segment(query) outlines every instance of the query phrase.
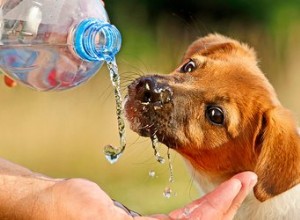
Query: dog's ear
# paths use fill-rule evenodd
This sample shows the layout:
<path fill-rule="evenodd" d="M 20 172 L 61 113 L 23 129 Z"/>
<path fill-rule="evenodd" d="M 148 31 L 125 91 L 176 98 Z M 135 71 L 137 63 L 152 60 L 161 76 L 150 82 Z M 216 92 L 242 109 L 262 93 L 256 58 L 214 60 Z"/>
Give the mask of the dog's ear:
<path fill-rule="evenodd" d="M 256 56 L 254 50 L 246 45 L 246 44 L 239 43 L 239 42 L 230 38 L 217 34 L 211 34 L 205 37 L 201 38 L 200 38 L 192 43 L 189 47 L 185 54 L 184 59 L 184 60 L 189 58 L 193 56 L 191 55 L 198 54 L 204 56 L 208 56 L 215 55 L 220 58 L 222 55 L 227 56 L 230 54 L 235 53 L 239 55 L 241 57 L 246 57 L 251 58 L 251 59 L 256 61 Z"/>
<path fill-rule="evenodd" d="M 258 160 L 254 171 L 258 176 L 258 182 L 254 189 L 254 193 L 257 199 L 261 201 L 264 201 L 286 191 L 300 182 L 300 139 L 296 124 L 295 124 L 294 120 L 289 111 L 280 106 L 266 112 L 262 118 L 262 123 L 259 134 L 257 135 L 256 146 L 258 153 Z"/>

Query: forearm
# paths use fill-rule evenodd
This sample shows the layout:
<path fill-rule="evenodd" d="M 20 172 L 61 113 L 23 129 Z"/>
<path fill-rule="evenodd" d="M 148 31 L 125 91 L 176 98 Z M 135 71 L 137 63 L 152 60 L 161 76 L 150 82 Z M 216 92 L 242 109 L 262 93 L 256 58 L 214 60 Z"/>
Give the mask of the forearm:
<path fill-rule="evenodd" d="M 36 201 L 41 199 L 38 195 L 38 193 L 52 187 L 56 181 L 33 172 L 23 167 L 8 161 L 0 158 L 0 219 L 26 219 L 26 216 L 31 216 L 35 211 L 37 202 L 47 202 L 45 201 Z"/>
<path fill-rule="evenodd" d="M 4 175 L 21 176 L 32 176 L 34 173 L 30 170 L 21 166 L 11 162 L 2 158 L 0 158 L 0 175 Z"/>

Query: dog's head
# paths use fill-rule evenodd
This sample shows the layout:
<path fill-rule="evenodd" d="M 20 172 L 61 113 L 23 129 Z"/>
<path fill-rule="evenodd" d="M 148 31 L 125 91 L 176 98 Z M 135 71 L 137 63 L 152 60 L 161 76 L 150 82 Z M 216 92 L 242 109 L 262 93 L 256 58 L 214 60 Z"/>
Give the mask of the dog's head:
<path fill-rule="evenodd" d="M 142 77 L 134 81 L 128 88 L 128 96 L 125 105 L 126 116 L 133 130 L 143 136 L 151 136 L 155 134 L 161 142 L 180 153 L 184 158 L 188 160 L 197 171 L 205 174 L 218 181 L 222 181 L 241 171 L 250 170 L 257 173 L 259 180 L 254 190 L 256 196 L 261 202 L 287 190 L 300 182 L 300 140 L 296 125 L 290 113 L 281 106 L 271 85 L 258 67 L 255 52 L 246 45 L 220 35 L 209 35 L 194 42 L 188 49 L 180 66 L 169 75 L 154 75 Z"/>

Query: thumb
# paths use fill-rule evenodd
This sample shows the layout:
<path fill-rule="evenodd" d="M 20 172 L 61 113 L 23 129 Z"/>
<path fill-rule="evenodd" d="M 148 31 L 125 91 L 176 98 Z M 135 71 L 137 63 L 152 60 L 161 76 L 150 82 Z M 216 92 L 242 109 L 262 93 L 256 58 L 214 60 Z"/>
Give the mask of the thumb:
<path fill-rule="evenodd" d="M 250 172 L 245 172 L 236 175 L 223 183 L 210 193 L 207 194 L 203 197 L 195 201 L 184 208 L 171 212 L 170 216 L 175 219 L 232 219 L 236 213 L 242 202 L 245 198 L 250 190 L 256 183 L 257 177 L 254 173 Z"/>
<path fill-rule="evenodd" d="M 234 199 L 226 214 L 226 219 L 232 219 L 235 215 L 237 211 L 240 207 L 242 203 L 249 193 L 257 183 L 257 175 L 251 172 L 245 172 L 238 174 L 231 178 L 233 179 L 237 179 L 242 182 L 242 187 L 240 191 Z"/>

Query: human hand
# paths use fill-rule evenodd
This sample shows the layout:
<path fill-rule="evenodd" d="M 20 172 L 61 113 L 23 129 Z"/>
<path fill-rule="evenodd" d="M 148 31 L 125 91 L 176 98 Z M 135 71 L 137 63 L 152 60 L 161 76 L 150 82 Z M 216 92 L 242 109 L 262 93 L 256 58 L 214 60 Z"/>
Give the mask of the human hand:
<path fill-rule="evenodd" d="M 39 192 L 36 196 L 30 197 L 25 201 L 28 212 L 27 213 L 23 212 L 18 214 L 24 219 L 32 220 L 47 219 L 51 220 L 56 219 L 72 220 L 101 219 L 128 220 L 138 219 L 139 220 L 152 220 L 155 218 L 147 217 L 140 217 L 134 218 L 124 210 L 115 205 L 111 198 L 95 183 L 82 179 L 69 179 L 67 180 L 59 180 L 49 187 Z M 21 211 L 17 206 L 16 210 Z"/>
<path fill-rule="evenodd" d="M 70 220 L 74 219 L 78 220 L 93 219 L 104 219 L 125 220 L 153 220 L 157 219 L 162 220 L 187 219 L 194 220 L 200 219 L 205 220 L 216 219 L 229 220 L 233 218 L 244 199 L 256 183 L 257 177 L 253 172 L 245 172 L 236 175 L 229 180 L 223 183 L 212 192 L 184 207 L 171 212 L 169 215 L 155 215 L 151 217 L 138 216 L 134 217 L 130 215 L 124 210 L 115 205 L 109 196 L 96 184 L 87 180 L 81 179 L 58 180 L 48 187 L 31 196 L 27 197 L 26 204 L 26 216 L 23 212 L 21 216 L 31 220 L 46 219 L 63 219 Z M 17 207 L 16 210 L 22 210 Z"/>
<path fill-rule="evenodd" d="M 232 219 L 243 200 L 256 183 L 256 175 L 250 172 L 245 172 L 237 175 L 222 184 L 212 192 L 181 209 L 176 210 L 167 215 L 158 215 L 150 217 L 131 216 L 125 209 L 119 208 L 103 190 L 96 184 L 87 180 L 81 179 L 70 179 L 66 180 L 60 179 L 54 179 L 36 174 L 25 168 L 1 159 L 0 160 L 0 185 L 2 190 L 0 192 L 0 199 L 7 202 L 0 204 L 0 219 L 19 219 L 36 220 L 43 219 L 47 220 L 56 219 L 75 220 L 96 219 L 133 220 L 151 220 L 158 219 L 162 220 L 183 219 L 225 219 L 227 220 Z"/>
<path fill-rule="evenodd" d="M 117 207 L 111 199 L 105 192 L 101 190 L 99 186 L 92 182 L 80 179 L 75 179 L 65 180 L 58 182 L 45 193 L 51 192 L 53 200 L 52 201 L 52 206 L 47 205 L 47 209 L 51 215 L 51 219 L 98 219 L 96 218 L 106 219 L 125 220 L 149 220 L 158 219 L 162 220 L 185 219 L 195 220 L 200 219 L 206 220 L 215 219 L 229 220 L 233 218 L 241 204 L 249 192 L 253 188 L 257 181 L 257 176 L 251 172 L 245 172 L 236 175 L 229 180 L 223 183 L 212 192 L 184 207 L 170 213 L 168 216 L 164 215 L 158 215 L 150 217 L 133 217 L 121 208 Z M 46 199 L 45 195 L 40 195 Z M 44 213 L 40 216 L 44 216 Z"/>
<path fill-rule="evenodd" d="M 236 175 L 216 188 L 213 192 L 207 194 L 203 197 L 180 209 L 176 210 L 172 212 L 167 216 L 163 215 L 158 215 L 154 217 L 163 220 L 185 220 L 183 219 L 196 220 L 200 219 L 203 220 L 228 220 L 233 219 L 238 209 L 248 194 L 253 188 L 257 181 L 257 177 L 254 173 L 250 172 L 244 172 Z"/>
<path fill-rule="evenodd" d="M 143 217 L 141 216 L 133 217 L 121 208 L 117 207 L 108 195 L 96 184 L 87 180 L 79 179 L 72 179 L 59 181 L 49 188 L 39 194 L 38 205 L 35 210 L 33 218 L 27 218 L 32 220 L 39 219 L 74 219 L 78 220 L 85 219 L 104 219 L 125 220 L 151 220 L 158 219 L 163 220 L 186 219 L 195 220 L 200 219 L 205 220 L 216 219 L 228 220 L 233 218 L 241 204 L 249 192 L 254 186 L 257 180 L 257 176 L 251 172 L 245 172 L 236 175 L 229 180 L 223 183 L 212 192 L 184 207 L 174 211 L 167 215 L 157 215 L 150 217 Z"/>

